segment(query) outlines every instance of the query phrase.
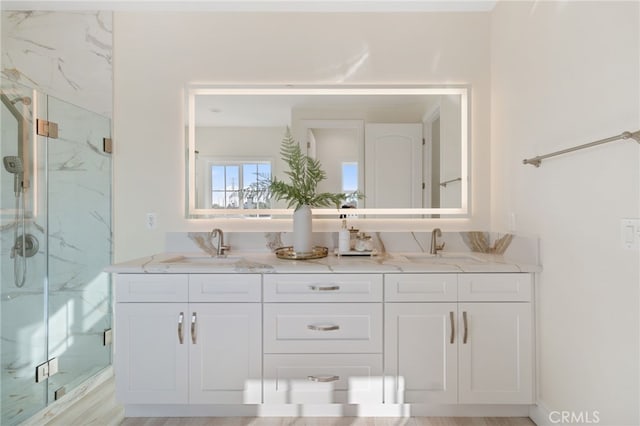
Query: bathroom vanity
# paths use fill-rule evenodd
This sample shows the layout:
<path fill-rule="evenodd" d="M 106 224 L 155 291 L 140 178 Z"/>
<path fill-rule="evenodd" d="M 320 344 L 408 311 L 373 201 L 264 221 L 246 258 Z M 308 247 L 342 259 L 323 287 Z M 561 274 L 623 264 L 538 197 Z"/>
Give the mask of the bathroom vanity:
<path fill-rule="evenodd" d="M 116 318 L 116 397 L 125 406 L 126 416 L 289 415 L 526 415 L 528 405 L 534 403 L 534 378 L 533 285 L 538 266 L 511 263 L 498 256 L 464 253 L 435 257 L 420 253 L 392 254 L 363 259 L 330 256 L 316 261 L 283 261 L 268 253 L 256 253 L 217 259 L 190 255 L 165 254 L 113 266 L 109 272 L 115 272 Z"/>

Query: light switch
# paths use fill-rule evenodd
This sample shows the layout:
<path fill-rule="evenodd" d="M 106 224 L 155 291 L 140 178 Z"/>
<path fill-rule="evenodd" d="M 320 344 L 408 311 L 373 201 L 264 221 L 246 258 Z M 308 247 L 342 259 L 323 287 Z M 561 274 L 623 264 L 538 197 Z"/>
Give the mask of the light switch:
<path fill-rule="evenodd" d="M 621 237 L 622 243 L 624 248 L 628 250 L 640 250 L 640 219 L 622 219 L 621 224 Z"/>

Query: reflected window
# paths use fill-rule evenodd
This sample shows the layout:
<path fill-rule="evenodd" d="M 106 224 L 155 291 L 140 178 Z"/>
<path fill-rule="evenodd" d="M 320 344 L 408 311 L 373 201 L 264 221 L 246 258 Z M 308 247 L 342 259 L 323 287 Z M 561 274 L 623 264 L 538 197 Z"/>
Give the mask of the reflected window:
<path fill-rule="evenodd" d="M 348 194 L 355 193 L 359 191 L 358 184 L 358 162 L 342 162 L 342 186 L 341 191 Z M 351 207 L 356 208 L 358 207 L 358 198 L 354 195 L 353 197 L 349 197 L 345 200 L 345 204 Z"/>
<path fill-rule="evenodd" d="M 268 198 L 267 187 L 271 177 L 271 163 L 267 161 L 237 161 L 233 162 L 215 162 L 210 164 L 211 180 L 211 208 L 218 209 L 261 209 L 270 208 L 270 202 Z"/>

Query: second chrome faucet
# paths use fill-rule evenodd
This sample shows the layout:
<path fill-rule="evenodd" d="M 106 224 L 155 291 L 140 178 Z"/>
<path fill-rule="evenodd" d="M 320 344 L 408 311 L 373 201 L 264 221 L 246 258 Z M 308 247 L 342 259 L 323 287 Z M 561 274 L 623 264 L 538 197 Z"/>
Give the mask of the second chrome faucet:
<path fill-rule="evenodd" d="M 227 253 L 225 252 L 230 250 L 230 246 L 224 244 L 224 235 L 223 231 L 219 228 L 213 228 L 209 235 L 209 240 L 212 247 L 213 245 L 213 238 L 217 238 L 216 252 L 216 256 L 223 256 Z"/>
<path fill-rule="evenodd" d="M 432 230 L 431 238 L 431 242 L 430 251 L 429 253 L 433 255 L 437 255 L 439 251 L 442 251 L 445 245 L 444 241 L 442 244 L 438 244 L 437 238 L 442 236 L 442 232 L 440 228 L 436 228 Z"/>

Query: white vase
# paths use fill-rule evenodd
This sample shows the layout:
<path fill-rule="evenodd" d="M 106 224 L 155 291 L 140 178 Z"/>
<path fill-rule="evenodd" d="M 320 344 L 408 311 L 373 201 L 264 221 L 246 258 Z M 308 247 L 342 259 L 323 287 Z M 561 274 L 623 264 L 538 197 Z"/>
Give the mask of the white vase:
<path fill-rule="evenodd" d="M 296 253 L 308 253 L 312 252 L 312 214 L 310 206 L 304 205 L 296 209 L 293 215 L 293 248 Z"/>

